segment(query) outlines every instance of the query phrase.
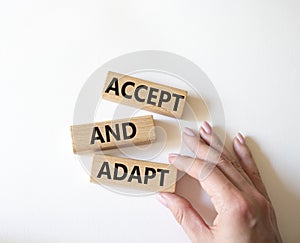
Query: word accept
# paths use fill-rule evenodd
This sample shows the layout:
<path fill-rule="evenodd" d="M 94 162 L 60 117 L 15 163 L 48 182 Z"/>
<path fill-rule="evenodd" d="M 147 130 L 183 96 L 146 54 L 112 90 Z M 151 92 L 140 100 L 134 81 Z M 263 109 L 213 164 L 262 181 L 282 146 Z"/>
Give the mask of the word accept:
<path fill-rule="evenodd" d="M 111 149 L 116 148 L 122 146 L 126 146 L 144 144 L 150 143 L 155 140 L 156 136 L 153 118 L 150 114 L 150 116 L 142 116 L 125 119 L 115 120 L 102 122 L 71 126 L 71 131 L 73 143 L 73 149 L 74 153 L 93 152 L 98 150 Z"/>
<path fill-rule="evenodd" d="M 116 186 L 122 186 L 149 191 L 159 192 L 157 191 L 171 192 L 175 191 L 176 180 L 177 174 L 177 170 L 174 166 L 167 164 L 137 160 L 96 154 L 94 157 L 93 162 L 90 180 L 95 183 Z"/>
<path fill-rule="evenodd" d="M 180 118 L 182 115 L 185 103 L 187 96 L 187 91 L 182 90 L 164 85 L 159 84 L 141 79 L 117 73 L 112 72 L 108 72 L 107 77 L 102 96 L 105 99 L 154 112 L 173 117 Z"/>

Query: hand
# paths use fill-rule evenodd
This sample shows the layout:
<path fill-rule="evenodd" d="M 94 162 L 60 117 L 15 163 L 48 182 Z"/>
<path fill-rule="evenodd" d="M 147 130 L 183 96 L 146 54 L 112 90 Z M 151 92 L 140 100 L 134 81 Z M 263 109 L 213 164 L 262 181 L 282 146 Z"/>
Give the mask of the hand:
<path fill-rule="evenodd" d="M 186 199 L 175 194 L 169 193 L 159 193 L 158 200 L 164 205 L 169 208 L 192 242 L 227 242 L 234 243 L 253 242 L 257 243 L 264 242 L 282 242 L 276 220 L 275 213 L 260 175 L 252 156 L 243 136 L 239 134 L 233 139 L 233 147 L 238 159 L 238 163 L 235 158 L 227 149 L 223 149 L 223 145 L 218 137 L 213 133 L 210 125 L 205 121 L 200 129 L 200 138 L 191 129 L 185 128 L 183 136 L 184 141 L 189 148 L 195 153 L 196 158 L 189 157 L 176 154 L 169 154 L 169 162 L 182 171 L 184 171 L 199 181 L 202 187 L 210 197 L 217 213 L 217 215 L 212 225 L 207 224 Z"/>

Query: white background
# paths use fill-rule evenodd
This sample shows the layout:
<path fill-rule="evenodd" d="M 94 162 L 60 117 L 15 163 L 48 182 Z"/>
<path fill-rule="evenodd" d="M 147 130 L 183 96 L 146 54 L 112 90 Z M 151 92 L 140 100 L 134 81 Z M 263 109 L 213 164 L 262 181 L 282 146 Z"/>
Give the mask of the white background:
<path fill-rule="evenodd" d="M 85 81 L 93 71 L 110 59 L 132 51 L 151 49 L 170 51 L 186 57 L 201 67 L 213 82 L 222 100 L 226 117 L 226 130 L 230 140 L 239 130 L 245 134 L 252 149 L 276 210 L 281 231 L 285 242 L 300 242 L 300 202 L 300 149 L 299 145 L 300 125 L 300 2 L 296 0 L 216 1 L 114 1 L 30 1 L 0 0 L 0 98 L 1 118 L 0 122 L 1 146 L 0 195 L 0 242 L 188 242 L 187 238 L 168 210 L 159 204 L 154 197 L 127 197 L 116 194 L 89 183 L 89 178 L 72 152 L 69 127 L 72 123 L 73 113 L 77 96 Z"/>

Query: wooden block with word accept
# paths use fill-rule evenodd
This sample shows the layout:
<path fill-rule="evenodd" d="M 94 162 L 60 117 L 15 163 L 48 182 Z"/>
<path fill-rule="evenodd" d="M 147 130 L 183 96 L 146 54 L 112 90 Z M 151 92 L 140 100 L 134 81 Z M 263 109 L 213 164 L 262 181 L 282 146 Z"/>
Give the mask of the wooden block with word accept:
<path fill-rule="evenodd" d="M 169 164 L 165 164 L 132 159 L 128 158 L 123 158 L 103 155 L 95 154 L 94 158 L 91 172 L 90 181 L 94 183 L 107 185 L 112 186 L 120 186 L 143 190 L 156 192 L 160 191 L 169 192 L 174 192 L 175 190 L 177 174 L 177 169 L 173 166 Z"/>
<path fill-rule="evenodd" d="M 106 82 L 103 91 L 102 97 L 107 100 L 132 106 L 154 112 L 173 117 L 180 118 L 182 115 L 187 96 L 187 91 L 182 90 L 164 85 L 125 75 L 113 72 L 108 72 Z"/>
<path fill-rule="evenodd" d="M 150 143 L 156 139 L 154 123 L 152 114 L 147 116 L 142 116 L 116 120 L 94 123 L 79 125 L 75 125 L 71 126 L 71 131 L 73 143 L 73 149 L 74 153 L 90 152 L 94 152 L 100 150 L 116 148 L 120 146 L 125 146 L 145 144 Z"/>

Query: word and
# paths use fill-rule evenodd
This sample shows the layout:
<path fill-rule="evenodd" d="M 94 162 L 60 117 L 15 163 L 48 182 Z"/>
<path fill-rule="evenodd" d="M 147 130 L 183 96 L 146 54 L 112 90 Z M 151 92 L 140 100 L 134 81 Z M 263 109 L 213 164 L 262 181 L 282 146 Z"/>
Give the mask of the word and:
<path fill-rule="evenodd" d="M 125 140 L 134 138 L 136 134 L 137 130 L 135 124 L 131 122 L 124 122 L 126 123 L 116 124 L 114 126 L 114 130 L 111 125 L 105 125 L 104 128 L 105 132 L 104 136 L 103 136 L 99 127 L 97 126 L 94 127 L 92 133 L 91 142 L 89 143 L 94 144 L 98 139 L 101 143 L 110 142 L 111 140 L 111 135 L 115 141 Z M 129 135 L 127 127 L 131 127 L 131 132 Z M 120 128 L 120 124 L 121 126 L 123 136 L 121 138 Z"/>
<path fill-rule="evenodd" d="M 156 139 L 155 128 L 152 114 L 149 116 L 142 116 L 124 119 L 78 125 L 71 126 L 71 131 L 73 143 L 73 149 L 74 153 L 91 152 L 99 150 L 116 148 L 121 146 L 125 146 L 145 144 L 150 143 Z"/>

